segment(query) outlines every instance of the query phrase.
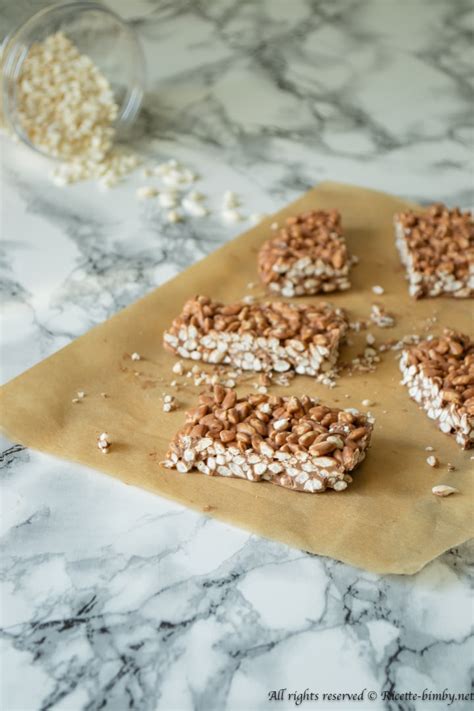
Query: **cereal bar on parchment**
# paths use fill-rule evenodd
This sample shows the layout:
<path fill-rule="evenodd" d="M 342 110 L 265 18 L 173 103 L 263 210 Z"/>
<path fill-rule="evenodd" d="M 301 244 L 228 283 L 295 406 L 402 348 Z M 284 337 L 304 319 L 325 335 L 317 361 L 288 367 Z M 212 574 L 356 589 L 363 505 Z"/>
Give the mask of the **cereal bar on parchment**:
<path fill-rule="evenodd" d="M 289 297 L 350 289 L 349 274 L 351 262 L 342 232 L 340 214 L 336 209 L 328 212 L 312 210 L 286 219 L 285 225 L 271 238 L 264 243 L 259 252 L 258 259 L 258 267 L 260 278 L 269 291 Z"/>
<path fill-rule="evenodd" d="M 241 302 L 228 305 L 213 301 L 206 296 L 197 296 L 186 303 L 181 313 L 164 334 L 164 346 L 178 356 L 212 364 L 226 364 L 249 371 L 295 371 L 300 374 L 313 376 L 331 369 L 337 361 L 339 346 L 348 328 L 348 322 L 343 311 L 324 302 L 297 305 L 281 302 L 271 302 L 248 304 Z"/>
<path fill-rule="evenodd" d="M 395 215 L 394 219 L 396 243 L 402 262 L 406 268 L 406 274 L 409 284 L 409 294 L 416 298 L 431 297 L 446 295 L 458 298 L 474 297 L 474 222 L 472 212 L 462 212 L 458 208 L 450 209 L 440 204 L 432 205 L 423 215 L 408 211 Z"/>
<path fill-rule="evenodd" d="M 352 480 L 350 473 L 365 457 L 370 441 L 373 425 L 371 419 L 355 410 L 344 410 L 323 406 L 310 396 L 284 397 L 252 394 L 238 399 L 235 390 L 216 385 L 209 395 L 201 395 L 198 406 L 187 413 L 185 426 L 173 438 L 163 465 L 183 473 L 195 469 L 205 474 L 239 478 L 254 482 L 264 480 L 293 490 L 316 493 L 331 489 L 342 492 Z"/>
<path fill-rule="evenodd" d="M 446 329 L 443 336 L 428 339 L 403 351 L 400 362 L 400 368 L 403 374 L 402 384 L 407 385 L 410 396 L 426 411 L 428 417 L 436 421 L 440 430 L 455 437 L 456 441 L 463 449 L 474 447 L 474 342 L 466 335 Z"/>

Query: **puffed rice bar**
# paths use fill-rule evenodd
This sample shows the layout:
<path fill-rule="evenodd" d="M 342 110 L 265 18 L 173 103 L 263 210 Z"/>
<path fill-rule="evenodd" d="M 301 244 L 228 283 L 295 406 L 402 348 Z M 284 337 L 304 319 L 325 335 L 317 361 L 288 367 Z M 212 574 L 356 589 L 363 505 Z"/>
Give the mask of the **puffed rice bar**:
<path fill-rule="evenodd" d="M 258 260 L 258 267 L 260 278 L 269 291 L 289 297 L 350 289 L 349 274 L 351 262 L 342 232 L 340 214 L 336 209 L 329 212 L 312 210 L 296 216 L 288 217 L 283 228 L 279 230 L 275 236 L 265 242 L 259 251 Z"/>
<path fill-rule="evenodd" d="M 325 303 L 295 305 L 281 302 L 271 302 L 248 304 L 240 302 L 228 306 L 203 296 L 198 296 L 186 303 L 181 314 L 164 334 L 164 344 L 167 349 L 181 357 L 216 364 L 226 364 L 249 371 L 270 371 L 283 372 L 292 370 L 299 374 L 314 376 L 331 369 L 337 361 L 339 345 L 348 328 L 347 320 L 342 310 Z"/>
<path fill-rule="evenodd" d="M 396 243 L 402 262 L 406 268 L 406 276 L 409 283 L 409 294 L 416 298 L 431 297 L 446 295 L 458 298 L 474 297 L 474 223 L 472 213 L 468 211 L 463 212 L 456 208 L 450 210 L 445 205 L 435 204 L 422 214 L 415 214 L 411 210 L 394 216 Z"/>
<path fill-rule="evenodd" d="M 446 329 L 442 337 L 428 339 L 403 351 L 400 362 L 400 368 L 403 374 L 402 384 L 407 385 L 410 396 L 426 411 L 429 418 L 436 421 L 440 430 L 455 437 L 456 441 L 463 449 L 474 447 L 474 342 L 466 335 Z"/>
<path fill-rule="evenodd" d="M 195 469 L 205 474 L 240 478 L 255 482 L 265 480 L 292 490 L 316 493 L 331 489 L 342 492 L 352 480 L 350 473 L 365 458 L 373 426 L 371 419 L 355 410 L 343 410 L 324 406 L 305 394 L 302 398 L 261 395 L 249 395 L 238 399 L 235 391 L 216 384 L 211 394 L 200 396 L 198 406 L 187 413 L 187 423 L 173 438 L 163 465 L 182 473 Z"/>

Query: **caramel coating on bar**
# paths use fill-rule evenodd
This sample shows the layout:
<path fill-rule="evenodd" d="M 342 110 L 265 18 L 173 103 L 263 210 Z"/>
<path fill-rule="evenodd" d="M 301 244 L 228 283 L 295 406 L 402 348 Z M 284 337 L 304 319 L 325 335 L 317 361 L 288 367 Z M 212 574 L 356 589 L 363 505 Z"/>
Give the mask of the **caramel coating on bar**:
<path fill-rule="evenodd" d="M 345 241 L 342 235 L 340 214 L 337 210 L 325 211 L 312 210 L 296 216 L 288 217 L 283 228 L 273 237 L 265 242 L 260 250 L 258 257 L 258 267 L 260 277 L 264 284 L 268 285 L 281 279 L 282 274 L 299 260 L 308 257 L 312 263 L 321 263 L 338 272 L 348 273 L 350 262 Z"/>
<path fill-rule="evenodd" d="M 407 363 L 421 369 L 424 376 L 431 379 L 440 387 L 442 402 L 455 404 L 460 415 L 465 414 L 474 415 L 474 343 L 469 336 L 446 328 L 441 336 L 424 341 L 410 348 L 408 352 Z"/>
<path fill-rule="evenodd" d="M 416 214 L 412 210 L 395 215 L 395 221 L 401 224 L 404 230 L 404 238 L 415 269 L 426 278 L 441 272 L 452 275 L 458 281 L 467 282 L 469 272 L 474 266 L 474 222 L 472 213 L 468 211 L 463 212 L 458 207 L 450 209 L 441 204 L 435 204 L 422 214 Z"/>
<path fill-rule="evenodd" d="M 226 305 L 204 296 L 198 296 L 186 302 L 181 314 L 174 320 L 168 332 L 173 335 L 178 335 L 180 328 L 193 326 L 201 333 L 206 334 L 212 331 L 257 337 L 274 338 L 284 342 L 292 339 L 296 339 L 306 344 L 313 343 L 323 345 L 337 344 L 347 329 L 347 321 L 341 309 L 336 309 L 326 302 L 296 305 L 278 301 L 250 304 L 246 304 L 242 302 Z"/>
<path fill-rule="evenodd" d="M 186 413 L 186 426 L 176 434 L 169 451 L 180 451 L 181 437 L 205 438 L 238 448 L 241 453 L 251 451 L 270 457 L 279 452 L 295 455 L 308 454 L 313 457 L 327 457 L 326 466 L 350 472 L 360 460 L 360 454 L 368 447 L 373 425 L 364 414 L 325 406 L 305 394 L 300 398 L 294 396 L 286 397 L 252 394 L 237 399 L 235 391 L 216 385 L 211 393 L 200 395 L 199 405 Z"/>

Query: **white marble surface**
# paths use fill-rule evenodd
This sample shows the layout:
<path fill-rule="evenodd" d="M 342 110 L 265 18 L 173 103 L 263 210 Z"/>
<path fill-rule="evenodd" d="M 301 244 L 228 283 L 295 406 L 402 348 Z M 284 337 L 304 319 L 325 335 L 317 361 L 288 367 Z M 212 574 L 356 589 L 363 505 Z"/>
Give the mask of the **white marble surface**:
<path fill-rule="evenodd" d="M 378 576 L 257 538 L 92 472 L 3 441 L 1 467 L 1 708 L 7 711 L 102 709 L 229 711 L 295 708 L 294 700 L 268 701 L 270 690 L 367 693 L 364 701 L 304 701 L 302 709 L 447 709 L 448 701 L 382 699 L 382 693 L 468 692 L 472 682 L 472 545 L 446 553 L 414 577 Z M 128 4 L 123 0 L 112 5 L 132 19 L 143 41 L 148 61 L 150 93 L 136 132 L 136 147 L 152 159 L 180 158 L 202 175 L 200 186 L 216 209 L 225 188 L 242 194 L 245 214 L 274 210 L 323 178 L 352 182 L 419 199 L 469 205 L 472 201 L 472 48 L 469 33 L 474 17 L 470 0 L 276 0 L 140 1 Z M 45 163 L 3 138 L 2 143 L 0 289 L 1 299 L 2 382 L 10 379 L 238 233 L 245 225 L 226 226 L 218 216 L 167 226 L 157 210 L 136 200 L 135 188 L 145 182 L 140 173 L 108 193 L 86 184 L 60 190 L 45 180 Z M 38 3 L 25 2 L 0 5 L 0 27 L 7 24 Z M 369 689 L 378 693 L 375 702 L 367 699 Z M 464 701 L 449 708 L 469 708 Z"/>

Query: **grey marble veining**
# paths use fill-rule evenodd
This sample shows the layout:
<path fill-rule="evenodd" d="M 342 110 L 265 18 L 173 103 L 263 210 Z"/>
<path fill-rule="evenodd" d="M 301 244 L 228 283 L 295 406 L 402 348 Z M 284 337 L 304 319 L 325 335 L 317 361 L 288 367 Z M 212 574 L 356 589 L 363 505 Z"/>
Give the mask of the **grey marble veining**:
<path fill-rule="evenodd" d="M 146 182 L 139 171 L 109 193 L 85 183 L 61 190 L 44 179 L 46 163 L 3 137 L 0 146 L 2 160 L 0 269 L 2 381 L 10 379 L 231 238 L 249 223 L 230 226 L 221 221 L 218 208 L 224 188 L 241 194 L 244 213 L 271 212 L 324 178 L 352 182 L 420 200 L 472 205 L 473 105 L 471 36 L 474 14 L 470 0 L 362 0 L 162 1 L 110 2 L 137 27 L 147 55 L 150 89 L 132 138 L 135 148 L 151 160 L 178 158 L 201 174 L 199 189 L 209 195 L 212 216 L 169 226 L 158 209 L 136 200 L 135 189 Z M 472 688 L 473 545 L 448 552 L 413 577 L 378 576 L 252 536 L 85 469 L 1 441 L 1 706 L 7 711 L 110 709 L 229 711 L 295 707 L 294 700 L 268 702 L 271 690 L 366 693 L 364 702 L 305 701 L 301 708 L 330 709 L 445 710 L 449 701 L 383 699 L 383 693 L 468 692 Z M 0 5 L 2 31 L 40 4 L 23 2 Z M 468 702 L 457 702 L 449 708 L 468 709 Z M 377 692 L 377 700 L 367 700 L 367 691 Z"/>

